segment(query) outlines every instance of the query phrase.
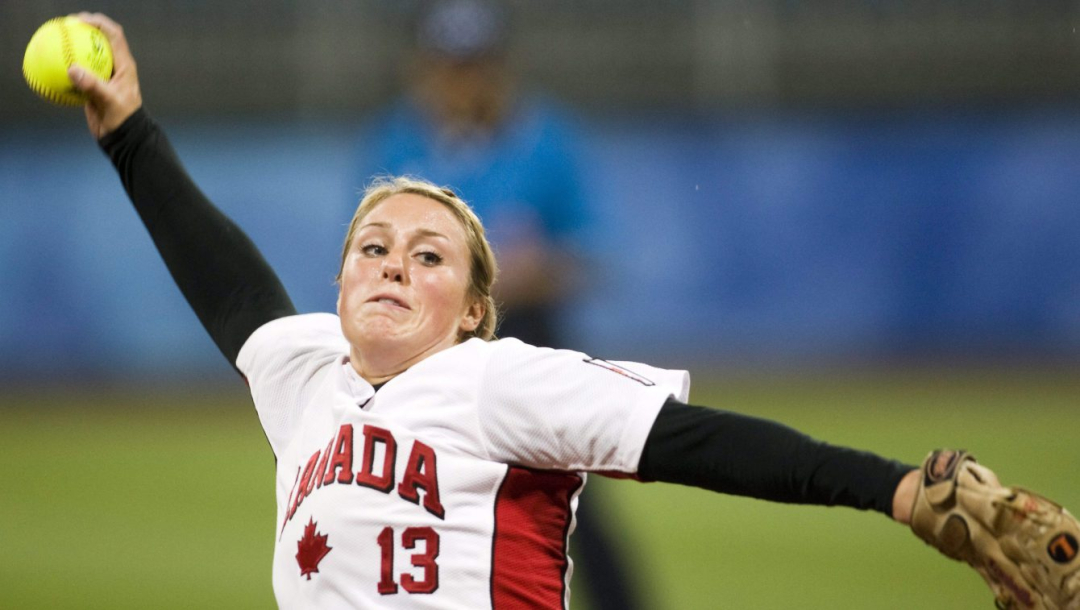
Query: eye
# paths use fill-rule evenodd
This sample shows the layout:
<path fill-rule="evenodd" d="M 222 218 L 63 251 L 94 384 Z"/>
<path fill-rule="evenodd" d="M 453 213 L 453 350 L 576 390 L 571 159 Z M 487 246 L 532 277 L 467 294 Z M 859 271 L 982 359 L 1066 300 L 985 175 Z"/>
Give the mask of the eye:
<path fill-rule="evenodd" d="M 432 251 L 423 251 L 417 254 L 417 256 L 421 263 L 428 266 L 435 266 L 442 262 L 443 258 L 438 254 Z"/>
<path fill-rule="evenodd" d="M 373 243 L 363 245 L 360 249 L 363 254 L 369 257 L 374 257 L 384 255 L 388 252 L 382 245 Z"/>

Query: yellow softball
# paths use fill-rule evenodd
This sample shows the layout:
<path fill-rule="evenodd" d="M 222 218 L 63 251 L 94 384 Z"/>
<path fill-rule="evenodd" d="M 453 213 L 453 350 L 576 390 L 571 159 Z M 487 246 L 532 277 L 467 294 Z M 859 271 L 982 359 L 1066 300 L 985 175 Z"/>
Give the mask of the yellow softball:
<path fill-rule="evenodd" d="M 66 71 L 71 66 L 77 64 L 105 81 L 112 76 L 113 60 L 111 47 L 105 35 L 98 29 L 74 17 L 67 16 L 52 19 L 43 24 L 32 37 L 26 49 L 23 62 L 23 74 L 30 88 L 41 97 L 56 104 L 70 106 L 80 106 L 86 103 L 85 95 L 74 89 Z"/>

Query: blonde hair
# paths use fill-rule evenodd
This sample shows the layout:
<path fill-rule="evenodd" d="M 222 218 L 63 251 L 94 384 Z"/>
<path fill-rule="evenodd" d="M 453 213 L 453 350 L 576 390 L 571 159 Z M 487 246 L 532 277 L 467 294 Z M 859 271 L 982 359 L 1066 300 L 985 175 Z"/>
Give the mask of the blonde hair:
<path fill-rule="evenodd" d="M 352 240 L 363 219 L 377 206 L 390 197 L 399 194 L 413 194 L 423 196 L 443 204 L 456 216 L 465 231 L 470 258 L 470 277 L 467 297 L 483 306 L 484 314 L 476 329 L 462 334 L 461 341 L 474 337 L 489 341 L 495 337 L 497 318 L 497 308 L 491 292 L 497 273 L 497 266 L 493 251 L 486 237 L 482 222 L 469 205 L 448 188 L 438 186 L 429 182 L 408 176 L 385 176 L 374 179 L 365 190 L 348 228 L 342 252 L 341 265 L 336 279 L 339 285 Z"/>

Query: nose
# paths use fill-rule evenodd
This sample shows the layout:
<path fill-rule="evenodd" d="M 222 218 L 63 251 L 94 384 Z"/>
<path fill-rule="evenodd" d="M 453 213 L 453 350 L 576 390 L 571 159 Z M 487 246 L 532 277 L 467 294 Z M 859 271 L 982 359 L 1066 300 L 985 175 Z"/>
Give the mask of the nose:
<path fill-rule="evenodd" d="M 382 278 L 396 283 L 404 283 L 406 278 L 406 273 L 405 266 L 400 258 L 390 255 L 382 258 Z"/>

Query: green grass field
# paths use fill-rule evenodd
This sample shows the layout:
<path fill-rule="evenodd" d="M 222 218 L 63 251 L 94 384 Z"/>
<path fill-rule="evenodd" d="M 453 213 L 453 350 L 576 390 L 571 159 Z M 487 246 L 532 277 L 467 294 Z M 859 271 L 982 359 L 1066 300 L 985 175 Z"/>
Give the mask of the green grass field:
<path fill-rule="evenodd" d="M 241 385 L 235 390 L 210 395 L 190 390 L 67 391 L 43 397 L 29 391 L 0 394 L 0 608 L 273 608 L 270 566 L 275 516 L 272 455 Z M 593 476 L 582 501 L 597 503 L 612 517 L 650 608 L 681 610 L 704 608 L 991 608 L 993 603 L 976 573 L 942 557 L 883 516 L 844 509 L 778 505 L 667 485 L 612 481 Z M 961 445 L 971 450 L 1005 481 L 1037 489 L 1068 506 L 1080 507 L 1076 478 L 1080 449 L 1073 436 L 1080 423 L 1080 377 L 1074 372 L 961 371 L 957 372 L 898 371 L 852 375 L 695 378 L 694 401 L 781 420 L 815 436 L 915 462 L 937 445 Z M 573 608 L 587 609 L 586 574 L 581 573 Z"/>

